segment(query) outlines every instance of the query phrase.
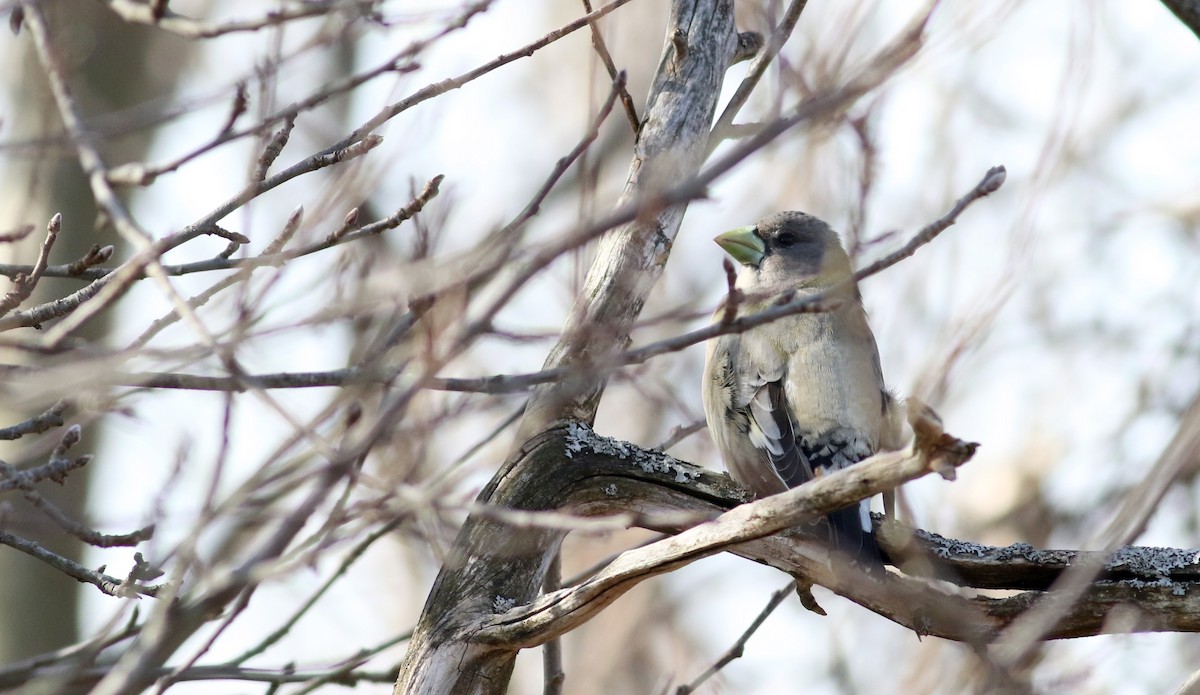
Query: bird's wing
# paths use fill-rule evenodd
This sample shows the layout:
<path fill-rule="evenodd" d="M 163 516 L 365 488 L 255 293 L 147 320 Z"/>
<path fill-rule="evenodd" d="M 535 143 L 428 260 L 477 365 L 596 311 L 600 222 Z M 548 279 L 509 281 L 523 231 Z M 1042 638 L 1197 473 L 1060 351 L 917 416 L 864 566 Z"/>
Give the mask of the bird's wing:
<path fill-rule="evenodd" d="M 800 484 L 812 478 L 811 469 L 798 446 L 795 426 L 785 397 L 786 356 L 775 357 L 772 350 L 746 349 L 746 336 L 732 335 L 722 337 L 711 347 L 710 362 L 711 380 L 718 394 L 710 399 L 710 422 L 715 416 L 732 426 L 750 446 L 746 447 L 735 441 L 718 442 L 732 475 L 761 494 L 771 494 Z"/>
<path fill-rule="evenodd" d="M 771 463 L 780 477 L 790 489 L 810 480 L 813 476 L 811 466 L 798 445 L 795 423 L 785 395 L 784 383 L 786 378 L 786 373 L 775 380 L 763 383 L 756 392 L 751 402 L 752 421 L 761 431 L 769 428 L 773 436 L 767 439 L 766 449 Z"/>

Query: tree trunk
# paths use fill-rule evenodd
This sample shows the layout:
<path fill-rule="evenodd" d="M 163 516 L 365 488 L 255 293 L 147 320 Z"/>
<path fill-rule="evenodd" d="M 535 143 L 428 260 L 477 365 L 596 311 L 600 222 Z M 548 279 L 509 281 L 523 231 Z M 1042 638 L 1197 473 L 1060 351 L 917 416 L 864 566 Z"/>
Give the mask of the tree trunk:
<path fill-rule="evenodd" d="M 658 71 L 650 93 L 627 184 L 617 205 L 640 203 L 643 214 L 605 236 L 562 337 L 547 359 L 547 367 L 598 363 L 628 344 L 630 329 L 662 271 L 686 208 L 684 203 L 664 208 L 655 204 L 655 192 L 697 173 L 705 155 L 709 134 L 724 75 L 737 47 L 732 0 L 675 0 Z M 428 598 L 399 675 L 395 693 L 505 693 L 518 649 L 478 643 L 471 638 L 486 618 L 511 606 L 527 603 L 538 595 L 547 567 L 561 544 L 562 531 L 541 529 L 515 530 L 509 525 L 472 515 L 464 524 Z M 563 490 L 551 474 L 565 463 L 563 456 L 530 456 L 531 442 L 556 422 L 572 419 L 592 423 L 606 380 L 598 370 L 581 370 L 578 376 L 539 388 L 528 405 L 518 441 L 528 442 L 514 453 L 479 496 L 479 504 L 521 510 L 553 509 L 561 504 Z"/>

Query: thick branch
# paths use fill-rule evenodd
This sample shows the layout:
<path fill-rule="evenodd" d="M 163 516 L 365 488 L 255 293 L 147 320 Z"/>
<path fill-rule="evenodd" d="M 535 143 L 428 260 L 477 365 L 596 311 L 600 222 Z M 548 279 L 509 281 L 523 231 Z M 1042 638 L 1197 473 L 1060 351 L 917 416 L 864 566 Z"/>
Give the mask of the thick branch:
<path fill-rule="evenodd" d="M 1186 26 L 1200 39 L 1200 0 L 1162 0 L 1163 4 Z"/>
<path fill-rule="evenodd" d="M 889 490 L 932 471 L 930 459 L 925 455 L 908 452 L 885 452 L 846 469 L 783 493 L 736 507 L 713 520 L 652 544 L 624 553 L 599 573 L 580 585 L 551 593 L 526 606 L 514 609 L 486 623 L 473 639 L 510 646 L 531 647 L 574 629 L 621 595 L 644 580 L 673 570 L 748 541 L 759 539 L 816 518 L 870 496 Z M 590 431 L 575 427 L 568 435 L 566 455 L 571 457 L 573 448 L 594 447 Z M 971 448 L 953 464 L 964 463 L 973 452 Z"/>
<path fill-rule="evenodd" d="M 731 1 L 715 0 L 701 3 L 675 3 L 657 76 L 649 97 L 645 124 L 640 133 L 626 186 L 616 205 L 618 209 L 634 200 L 647 200 L 677 181 L 689 179 L 697 175 L 706 152 L 710 127 L 724 75 L 736 47 Z M 585 280 L 584 287 L 558 343 L 547 358 L 545 368 L 604 361 L 627 346 L 631 328 L 665 264 L 687 205 L 677 204 L 647 211 L 601 238 L 597 256 Z M 570 378 L 540 386 L 533 395 L 517 441 L 529 437 L 557 419 L 593 420 L 608 373 L 588 370 Z"/>
<path fill-rule="evenodd" d="M 519 540 L 497 541 L 506 528 L 499 522 L 473 515 L 465 523 L 429 597 L 401 670 L 396 692 L 505 692 L 517 649 L 496 650 L 453 639 L 466 627 L 508 603 L 525 603 L 538 594 L 545 572 L 561 541 L 561 530 L 526 531 Z M 673 6 L 659 70 L 652 87 L 625 190 L 617 204 L 619 209 L 633 201 L 653 201 L 675 181 L 693 179 L 699 170 L 725 72 L 736 48 L 732 0 L 676 1 Z M 628 344 L 630 331 L 665 263 L 686 207 L 681 200 L 674 205 L 642 203 L 635 218 L 604 236 L 582 293 L 563 331 L 563 338 L 547 359 L 546 367 L 589 363 L 618 353 Z M 525 441 L 553 422 L 566 419 L 593 420 L 607 373 L 584 369 L 574 377 L 543 385 L 531 397 L 517 442 Z M 545 472 L 521 464 L 522 456 L 515 456 L 480 494 L 480 503 L 520 509 L 550 509 L 557 487 L 544 488 L 543 503 L 527 496 L 529 482 L 558 468 L 559 461 L 545 461 Z"/>
<path fill-rule="evenodd" d="M 922 570 L 918 577 L 889 573 L 883 581 L 864 580 L 855 573 L 833 571 L 821 542 L 813 539 L 806 524 L 780 532 L 789 525 L 928 471 L 920 459 L 893 452 L 777 496 L 738 507 L 709 522 L 691 528 L 669 523 L 654 526 L 657 530 L 678 531 L 678 535 L 627 553 L 582 584 L 555 592 L 523 606 L 510 607 L 500 600 L 474 626 L 464 625 L 457 639 L 505 648 L 533 646 L 579 624 L 637 583 L 724 549 L 818 583 L 917 633 L 976 643 L 987 642 L 1028 609 L 1053 595 L 1045 593 L 1066 568 L 1097 554 L 1066 550 L 1041 550 L 1022 543 L 1000 548 L 949 539 L 891 522 L 876 522 L 882 547 L 893 558 L 904 557 L 907 571 Z M 742 503 L 747 495 L 725 476 L 625 443 L 597 436 L 581 424 L 552 429 L 532 442 L 521 457 L 543 464 L 556 460 L 561 464 L 522 486 L 525 508 L 564 509 L 586 515 L 619 514 L 635 508 L 642 519 L 667 519 L 716 513 Z M 1107 560 L 1104 572 L 1078 603 L 1061 606 L 1062 617 L 1047 639 L 1079 637 L 1114 631 L 1200 631 L 1200 569 L 1195 550 L 1127 547 Z M 970 598 L 927 579 L 935 578 L 975 589 L 1026 589 L 1016 596 Z M 497 531 L 497 538 L 512 538 L 512 532 Z"/>

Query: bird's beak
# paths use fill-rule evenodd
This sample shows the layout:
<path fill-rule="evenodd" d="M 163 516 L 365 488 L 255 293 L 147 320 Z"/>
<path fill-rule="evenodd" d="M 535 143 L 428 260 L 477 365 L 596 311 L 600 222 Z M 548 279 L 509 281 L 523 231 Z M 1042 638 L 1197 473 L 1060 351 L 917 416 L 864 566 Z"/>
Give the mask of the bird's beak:
<path fill-rule="evenodd" d="M 766 252 L 766 247 L 764 242 L 757 232 L 756 226 L 745 226 L 726 232 L 715 237 L 714 241 L 733 258 L 743 265 L 756 266 L 760 264 Z"/>

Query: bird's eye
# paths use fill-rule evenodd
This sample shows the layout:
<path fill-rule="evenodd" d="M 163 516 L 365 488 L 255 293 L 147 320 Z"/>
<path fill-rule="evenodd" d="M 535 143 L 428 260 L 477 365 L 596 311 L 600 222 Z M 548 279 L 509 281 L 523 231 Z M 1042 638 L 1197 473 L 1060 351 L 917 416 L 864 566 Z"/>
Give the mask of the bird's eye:
<path fill-rule="evenodd" d="M 791 232 L 783 232 L 776 237 L 776 241 L 777 245 L 783 248 L 787 248 L 795 245 L 799 240 L 798 236 Z"/>

